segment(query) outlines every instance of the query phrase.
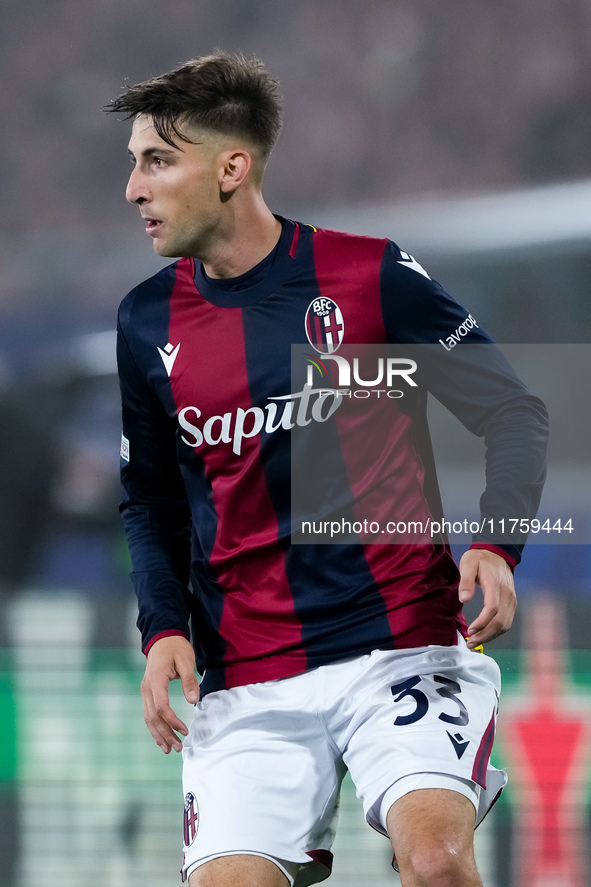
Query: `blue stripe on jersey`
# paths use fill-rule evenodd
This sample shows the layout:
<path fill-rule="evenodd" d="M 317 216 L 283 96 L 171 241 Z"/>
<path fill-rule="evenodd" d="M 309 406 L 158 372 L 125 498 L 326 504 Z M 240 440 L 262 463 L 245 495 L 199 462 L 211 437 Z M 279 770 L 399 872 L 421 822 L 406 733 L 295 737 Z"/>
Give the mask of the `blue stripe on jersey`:
<path fill-rule="evenodd" d="M 192 591 L 191 608 L 193 643 L 196 653 L 198 671 L 202 672 L 205 661 L 216 670 L 216 682 L 219 686 L 209 686 L 205 676 L 202 694 L 224 686 L 224 659 L 226 651 L 226 642 L 218 630 L 222 620 L 225 593 L 209 566 L 217 532 L 217 518 L 211 484 L 206 475 L 202 459 L 196 456 L 191 472 L 184 472 L 184 479 L 188 497 L 192 504 L 193 520 L 191 555 L 191 577 Z M 199 525 L 199 532 L 194 528 Z"/>
<path fill-rule="evenodd" d="M 161 335 L 166 338 L 170 323 L 170 301 L 176 281 L 176 263 L 165 268 L 158 275 L 139 285 L 127 299 L 122 303 L 121 310 L 129 306 L 129 318 L 120 317 L 122 326 L 134 332 L 134 357 L 140 366 L 149 368 L 147 374 L 148 382 L 158 391 L 158 395 L 170 418 L 176 417 L 176 408 L 169 377 L 162 361 L 153 359 L 158 346 L 164 348 L 169 340 L 157 341 L 156 331 L 162 331 Z"/>

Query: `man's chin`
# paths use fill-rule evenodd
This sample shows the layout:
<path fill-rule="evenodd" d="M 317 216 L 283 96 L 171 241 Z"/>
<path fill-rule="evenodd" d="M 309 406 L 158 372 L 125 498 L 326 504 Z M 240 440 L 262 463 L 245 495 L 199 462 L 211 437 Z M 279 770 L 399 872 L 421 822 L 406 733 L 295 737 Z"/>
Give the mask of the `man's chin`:
<path fill-rule="evenodd" d="M 182 256 L 182 251 L 175 249 L 174 244 L 168 244 L 154 239 L 153 244 L 153 249 L 158 255 L 164 258 L 178 258 Z"/>

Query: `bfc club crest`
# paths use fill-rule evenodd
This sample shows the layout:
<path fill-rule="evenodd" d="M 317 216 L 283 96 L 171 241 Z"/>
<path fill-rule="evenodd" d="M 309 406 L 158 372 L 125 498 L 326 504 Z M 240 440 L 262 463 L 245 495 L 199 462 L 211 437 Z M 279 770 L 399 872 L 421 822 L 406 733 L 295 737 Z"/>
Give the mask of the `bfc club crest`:
<path fill-rule="evenodd" d="M 306 334 L 309 342 L 316 351 L 322 354 L 329 354 L 335 352 L 343 341 L 344 333 L 344 321 L 342 313 L 336 302 L 328 298 L 320 297 L 313 300 L 307 309 L 305 321 Z"/>
<path fill-rule="evenodd" d="M 185 847 L 189 847 L 195 839 L 197 833 L 199 821 L 199 809 L 194 795 L 190 791 L 185 795 L 184 802 L 184 841 Z"/>

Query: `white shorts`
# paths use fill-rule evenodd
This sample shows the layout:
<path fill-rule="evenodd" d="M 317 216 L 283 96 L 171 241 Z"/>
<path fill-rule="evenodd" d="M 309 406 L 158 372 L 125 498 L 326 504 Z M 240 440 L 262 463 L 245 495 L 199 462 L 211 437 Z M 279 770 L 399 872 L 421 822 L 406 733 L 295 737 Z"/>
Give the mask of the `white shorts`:
<path fill-rule="evenodd" d="M 478 825 L 506 783 L 506 774 L 489 765 L 501 679 L 497 664 L 485 655 L 469 651 L 462 640 L 458 647 L 432 646 L 407 650 L 379 651 L 289 678 L 213 692 L 198 704 L 183 751 L 183 783 L 185 810 L 183 878 L 212 858 L 240 853 L 270 858 L 285 874 L 291 886 L 304 887 L 329 877 L 332 860 L 330 851 L 336 828 L 340 784 L 348 768 L 370 825 L 386 835 L 386 815 L 391 805 L 405 794 L 419 788 L 448 788 L 466 795 L 474 805 Z"/>

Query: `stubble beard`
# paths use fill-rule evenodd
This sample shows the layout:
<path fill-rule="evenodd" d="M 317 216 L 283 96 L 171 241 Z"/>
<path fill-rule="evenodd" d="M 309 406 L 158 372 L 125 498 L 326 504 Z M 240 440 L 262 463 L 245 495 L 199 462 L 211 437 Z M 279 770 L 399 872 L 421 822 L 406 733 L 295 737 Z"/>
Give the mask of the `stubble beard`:
<path fill-rule="evenodd" d="M 211 241 L 211 236 L 216 227 L 214 224 L 208 225 L 202 224 L 201 226 L 190 231 L 179 231 L 166 238 L 159 244 L 158 239 L 154 239 L 153 248 L 158 255 L 164 258 L 177 258 L 184 257 L 201 259 L 208 251 L 207 246 Z"/>

